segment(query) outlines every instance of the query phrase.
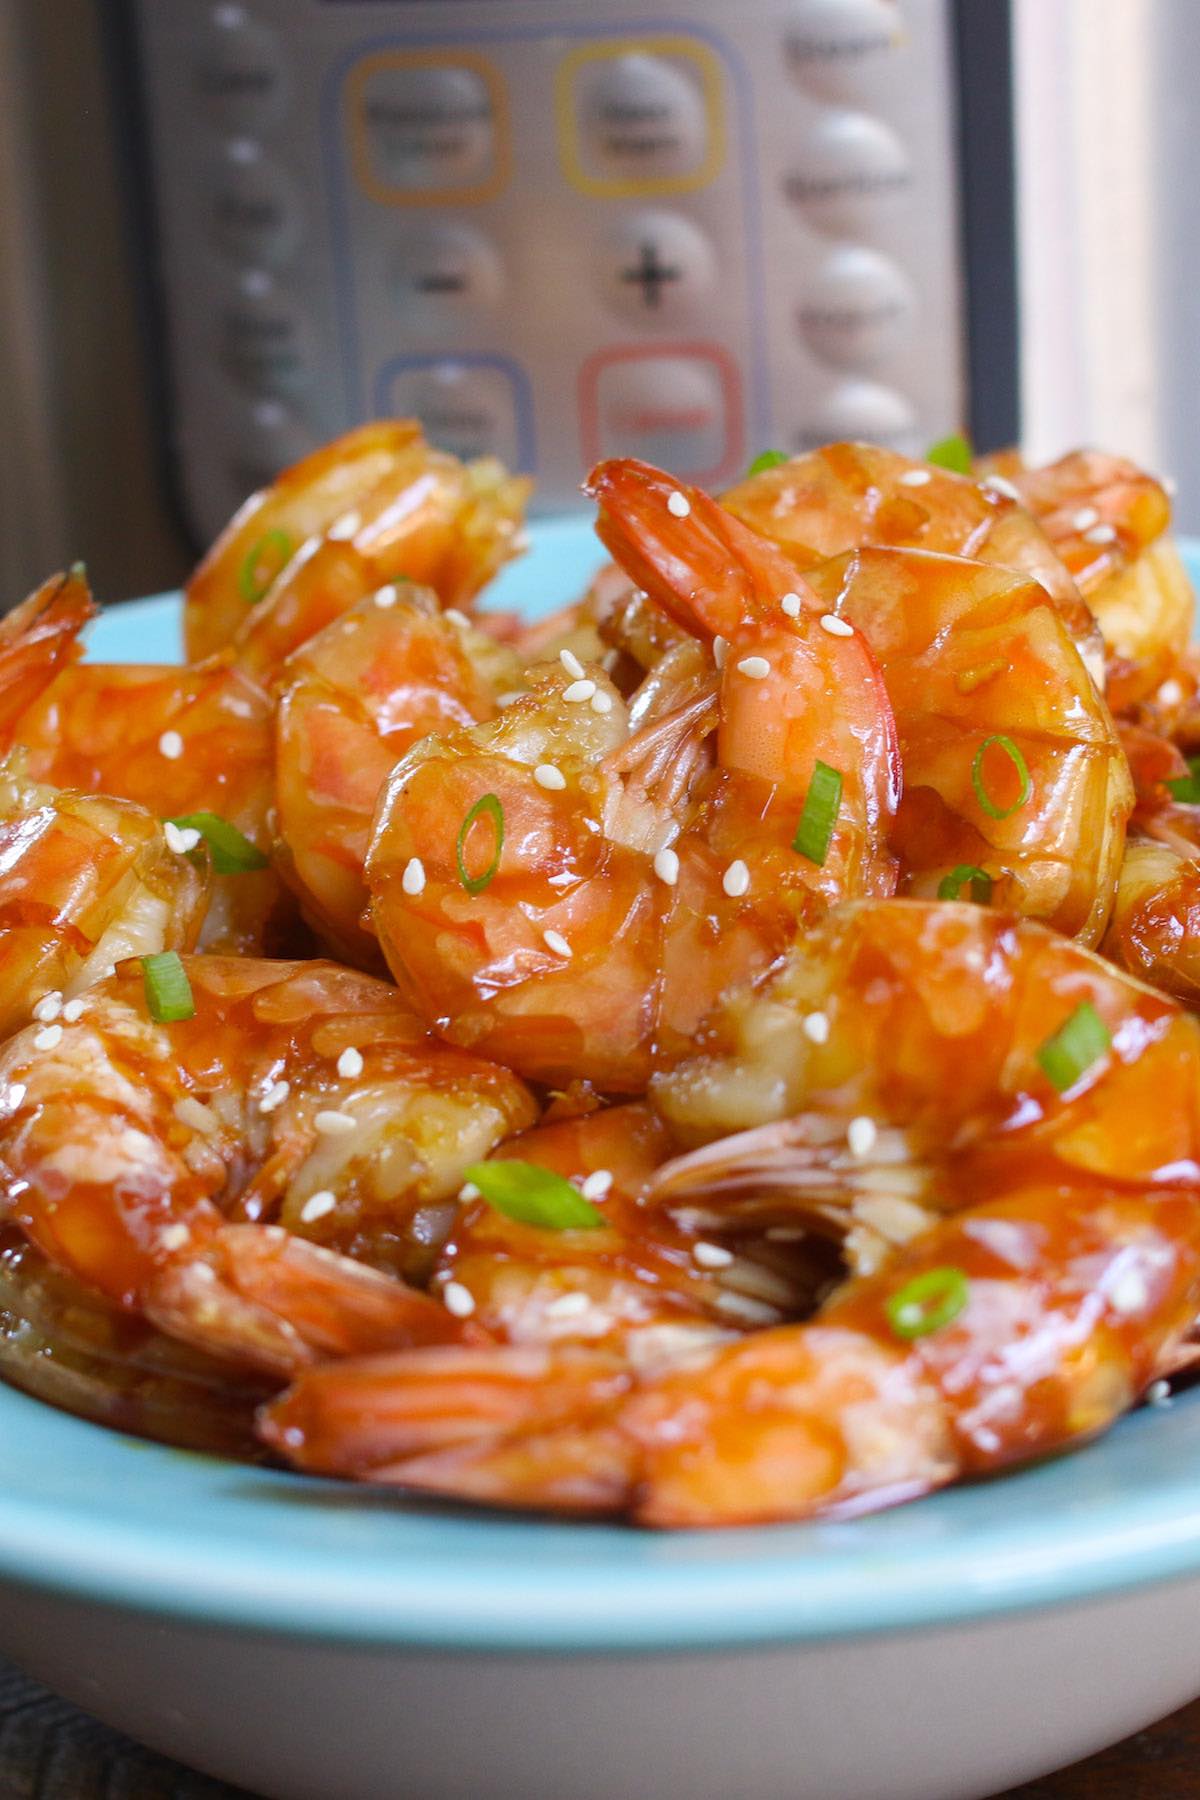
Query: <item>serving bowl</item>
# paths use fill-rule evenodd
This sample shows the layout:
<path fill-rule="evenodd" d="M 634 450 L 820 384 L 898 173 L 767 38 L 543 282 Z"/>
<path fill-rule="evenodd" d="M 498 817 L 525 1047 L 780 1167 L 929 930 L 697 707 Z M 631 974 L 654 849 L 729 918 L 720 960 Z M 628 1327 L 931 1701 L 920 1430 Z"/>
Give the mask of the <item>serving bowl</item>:
<path fill-rule="evenodd" d="M 1130 1416 L 1103 1439 L 1063 1458 L 858 1521 L 662 1535 L 620 1527 L 487 1514 L 170 1450 L 90 1425 L 0 1386 L 0 1651 L 91 1712 L 178 1759 L 279 1800 L 518 1800 L 918 1800 L 967 1800 L 1003 1789 L 1121 1738 L 1200 1691 L 1200 1390 Z M 496 601 L 542 611 L 576 592 L 601 556 L 586 522 L 539 526 L 530 558 L 504 576 Z M 166 597 L 110 611 L 92 632 L 94 653 L 115 659 L 172 660 L 178 651 L 178 601 Z"/>

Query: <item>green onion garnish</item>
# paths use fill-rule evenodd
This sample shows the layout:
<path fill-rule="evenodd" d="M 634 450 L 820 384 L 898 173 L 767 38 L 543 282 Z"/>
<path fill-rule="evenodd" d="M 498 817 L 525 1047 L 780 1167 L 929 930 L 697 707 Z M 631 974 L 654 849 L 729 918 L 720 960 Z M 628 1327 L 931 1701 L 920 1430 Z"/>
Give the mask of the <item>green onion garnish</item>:
<path fill-rule="evenodd" d="M 842 796 L 843 778 L 840 772 L 818 759 L 815 763 L 813 773 L 793 842 L 793 849 L 817 866 L 823 865 L 827 855 Z"/>
<path fill-rule="evenodd" d="M 464 889 L 472 896 L 478 895 L 487 887 L 499 869 L 504 838 L 504 813 L 501 801 L 495 793 L 487 793 L 479 798 L 466 814 L 460 827 L 456 843 L 456 856 L 459 878 Z M 492 820 L 495 832 L 494 854 L 488 867 L 480 874 L 473 877 L 468 874 L 464 860 L 465 841 L 474 823 L 485 814 Z"/>
<path fill-rule="evenodd" d="M 146 1002 L 151 1016 L 155 1021 L 164 1023 L 191 1019 L 195 1013 L 194 999 L 186 971 L 177 952 L 168 951 L 141 958 Z"/>
<path fill-rule="evenodd" d="M 249 604 L 254 604 L 262 599 L 293 554 L 293 540 L 288 533 L 279 528 L 271 528 L 248 551 L 239 570 L 238 585 L 243 599 Z"/>
<path fill-rule="evenodd" d="M 751 461 L 747 470 L 747 477 L 753 477 L 760 473 L 778 466 L 790 460 L 788 453 L 780 450 L 769 449 L 761 452 Z"/>
<path fill-rule="evenodd" d="M 936 896 L 940 900 L 958 900 L 963 888 L 969 885 L 971 899 L 981 905 L 989 905 L 993 890 L 993 878 L 983 869 L 975 865 L 958 865 L 939 882 Z"/>
<path fill-rule="evenodd" d="M 203 811 L 176 817 L 170 822 L 180 829 L 193 829 L 199 832 L 209 848 L 214 871 L 219 875 L 235 874 L 260 870 L 268 867 L 268 858 L 235 826 L 211 812 Z"/>
<path fill-rule="evenodd" d="M 475 1164 L 465 1170 L 465 1180 L 473 1184 L 492 1207 L 520 1223 L 543 1229 L 554 1230 L 603 1228 L 607 1222 L 601 1212 L 583 1197 L 573 1185 L 560 1175 L 537 1165 L 517 1160 L 501 1160 Z"/>
<path fill-rule="evenodd" d="M 969 1280 L 961 1269 L 950 1265 L 926 1270 L 887 1298 L 885 1306 L 890 1325 L 897 1336 L 910 1341 L 930 1334 L 950 1323 L 962 1312 L 969 1299 Z"/>
<path fill-rule="evenodd" d="M 1032 793 L 1032 782 L 1026 762 L 1019 748 L 1010 737 L 1002 734 L 994 734 L 984 739 L 979 746 L 972 763 L 971 777 L 976 796 L 982 809 L 992 818 L 999 821 L 1005 820 L 1027 803 Z M 1016 771 L 1021 783 L 1021 788 L 1017 798 L 1007 807 L 999 806 L 988 792 L 983 779 L 982 768 L 984 756 L 991 746 L 995 746 L 1004 753 Z"/>
<path fill-rule="evenodd" d="M 1190 804 L 1200 804 L 1200 756 L 1187 758 L 1189 770 L 1188 776 L 1165 780 L 1163 784 L 1174 800 Z"/>
<path fill-rule="evenodd" d="M 952 434 L 935 443 L 926 451 L 925 462 L 954 472 L 968 475 L 972 472 L 973 449 L 969 439 L 960 434 Z"/>
<path fill-rule="evenodd" d="M 1092 1004 L 1086 1001 L 1079 1004 L 1060 1029 L 1043 1043 L 1037 1053 L 1037 1060 L 1042 1070 L 1059 1093 L 1066 1092 L 1111 1049 L 1111 1038 L 1107 1028 Z"/>

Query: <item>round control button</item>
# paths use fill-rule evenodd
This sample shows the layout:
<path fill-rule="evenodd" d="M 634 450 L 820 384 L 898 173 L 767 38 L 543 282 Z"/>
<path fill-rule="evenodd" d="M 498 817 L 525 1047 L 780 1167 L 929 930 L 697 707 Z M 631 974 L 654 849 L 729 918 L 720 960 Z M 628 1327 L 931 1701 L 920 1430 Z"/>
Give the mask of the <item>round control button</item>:
<path fill-rule="evenodd" d="M 467 311 L 492 305 L 500 298 L 504 286 L 503 269 L 497 250 L 481 233 L 471 227 L 448 224 L 415 229 L 403 237 L 392 263 L 392 290 L 398 311 L 407 326 L 444 326 L 447 312 Z"/>
<path fill-rule="evenodd" d="M 834 251 L 817 270 L 796 312 L 805 340 L 821 359 L 838 367 L 855 368 L 870 365 L 897 347 L 911 327 L 916 311 L 916 294 L 906 275 L 894 262 L 872 250 L 847 244 Z"/>
<path fill-rule="evenodd" d="M 717 270 L 713 248 L 705 234 L 688 219 L 677 214 L 655 211 L 625 217 L 602 244 L 596 273 L 607 300 L 621 314 L 646 324 L 677 319 L 691 310 L 712 288 Z"/>
<path fill-rule="evenodd" d="M 249 15 L 245 6 L 229 3 L 210 6 L 193 79 L 196 98 L 211 121 L 222 129 L 235 132 L 257 131 L 276 120 L 282 112 L 287 98 L 287 76 L 280 44 L 274 31 Z"/>
<path fill-rule="evenodd" d="M 725 389 L 717 366 L 709 359 L 679 354 L 647 355 L 615 358 L 599 369 L 594 392 L 597 456 L 632 455 L 672 470 L 680 476 L 711 477 L 727 459 L 731 430 Z"/>
<path fill-rule="evenodd" d="M 291 256 L 300 240 L 301 212 L 297 189 L 283 170 L 264 154 L 260 145 L 249 138 L 229 139 L 211 173 L 207 199 L 212 237 L 219 247 L 237 263 L 279 266 Z"/>
<path fill-rule="evenodd" d="M 374 68 L 357 89 L 360 123 L 371 168 L 381 188 L 417 192 L 469 186 L 489 176 L 494 157 L 494 123 L 491 97 L 487 84 L 475 70 L 455 64 L 435 65 L 397 63 Z"/>
<path fill-rule="evenodd" d="M 794 0 L 784 32 L 785 55 L 792 74 L 807 90 L 825 99 L 861 101 L 863 94 L 885 78 L 889 54 L 901 40 L 903 25 L 897 0 Z"/>
<path fill-rule="evenodd" d="M 235 382 L 252 395 L 286 398 L 307 387 L 313 372 L 315 360 L 312 331 L 302 307 L 263 272 L 254 269 L 240 279 L 233 294 L 220 307 L 218 326 L 219 353 L 222 365 Z"/>
<path fill-rule="evenodd" d="M 815 227 L 832 234 L 853 234 L 876 223 L 882 210 L 909 193 L 912 179 L 911 165 L 902 141 L 888 126 L 866 114 L 840 109 L 826 111 L 817 119 L 782 178 L 785 195 Z"/>
<path fill-rule="evenodd" d="M 877 442 L 896 449 L 907 450 L 912 447 L 918 424 L 916 412 L 908 398 L 892 388 L 863 379 L 846 380 L 828 395 L 796 439 L 804 447 L 816 447 L 832 441 L 853 440 Z"/>
<path fill-rule="evenodd" d="M 574 95 L 581 153 L 593 176 L 638 183 L 689 176 L 704 162 L 708 136 L 705 104 L 698 86 L 681 68 L 664 58 L 642 53 L 591 57 L 581 63 L 575 78 Z"/>
<path fill-rule="evenodd" d="M 502 368 L 449 361 L 440 364 L 401 370 L 389 385 L 389 410 L 398 417 L 415 416 L 419 418 L 431 443 L 464 459 L 492 455 L 515 467 L 519 460 L 516 404 L 512 381 Z"/>

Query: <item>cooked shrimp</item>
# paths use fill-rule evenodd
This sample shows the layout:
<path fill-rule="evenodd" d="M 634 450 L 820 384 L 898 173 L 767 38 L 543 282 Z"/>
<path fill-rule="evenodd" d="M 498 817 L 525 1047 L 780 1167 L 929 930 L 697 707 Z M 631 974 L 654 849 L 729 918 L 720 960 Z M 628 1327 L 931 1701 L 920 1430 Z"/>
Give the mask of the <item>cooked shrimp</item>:
<path fill-rule="evenodd" d="M 326 963 L 289 964 L 191 957 L 185 961 L 195 1015 L 181 1023 L 159 1024 L 151 1015 L 141 967 L 131 962 L 87 995 L 79 1018 L 19 1032 L 0 1054 L 0 1158 L 7 1216 L 58 1267 L 110 1301 L 187 1343 L 271 1375 L 287 1372 L 318 1356 L 404 1343 L 449 1341 L 472 1333 L 445 1308 L 389 1274 L 420 1243 L 422 1212 L 458 1189 L 463 1168 L 535 1116 L 530 1096 L 512 1075 L 432 1041 L 385 984 Z M 318 1222 L 322 1238 L 370 1255 L 376 1268 L 305 1239 Z"/>
<path fill-rule="evenodd" d="M 363 425 L 285 471 L 270 488 L 249 499 L 193 575 L 185 595 L 185 640 L 192 661 L 232 643 L 239 663 L 258 680 L 270 683 L 284 659 L 307 638 L 378 587 L 402 578 L 434 587 L 446 605 L 464 606 L 520 546 L 520 528 L 529 481 L 510 476 L 493 459 L 467 464 L 426 444 L 416 423 L 405 421 Z"/>
<path fill-rule="evenodd" d="M 91 984 L 111 974 L 114 962 L 131 954 L 192 947 L 204 918 L 208 888 L 204 875 L 167 847 L 160 822 L 136 805 L 115 798 L 61 792 L 27 778 L 19 751 L 0 763 L 0 1038 L 14 1031 L 43 1002 L 49 1018 Z"/>
<path fill-rule="evenodd" d="M 859 627 L 878 658 L 896 719 L 905 787 L 890 838 L 900 862 L 901 891 L 933 896 L 956 868 L 979 867 L 1000 890 L 1004 905 L 1094 945 L 1105 929 L 1134 795 L 1113 720 L 1042 586 L 1005 570 L 920 551 L 866 548 L 809 572 L 808 580 L 832 611 Z"/>
<path fill-rule="evenodd" d="M 1200 1001 L 1200 858 L 1182 855 L 1170 845 L 1140 838 L 1127 844 L 1110 925 L 1103 946 L 1104 954 L 1122 968 L 1194 1007 Z"/>
<path fill-rule="evenodd" d="M 492 723 L 425 739 L 393 771 L 381 804 L 366 866 L 372 916 L 392 972 L 421 1015 L 454 1041 L 498 1057 L 529 1078 L 561 1084 L 581 1076 L 612 1092 L 641 1092 L 652 1069 L 680 1054 L 719 993 L 767 968 L 807 913 L 850 894 L 890 892 L 895 870 L 883 838 L 896 802 L 898 775 L 891 715 L 878 668 L 860 633 L 822 628 L 819 606 L 784 558 L 702 495 L 641 464 L 611 462 L 594 473 L 603 530 L 637 580 L 650 580 L 694 635 L 655 673 L 628 708 L 599 667 L 537 672 L 534 687 Z M 792 840 L 821 766 L 838 791 L 819 812 L 808 856 Z M 711 660 L 716 636 L 727 641 L 721 672 Z"/>
<path fill-rule="evenodd" d="M 262 691 L 220 656 L 192 668 L 84 663 L 64 671 L 23 715 L 17 728 L 33 775 L 61 787 L 123 797 L 169 820 L 208 813 L 226 822 L 246 839 L 245 866 L 235 873 L 214 875 L 211 900 L 201 939 L 202 949 L 248 953 L 280 948 L 289 921 L 277 878 L 266 863 L 270 842 L 268 815 L 273 799 L 273 708 Z"/>
<path fill-rule="evenodd" d="M 81 654 L 77 637 L 96 611 L 81 564 L 64 574 L 56 574 L 0 621 L 0 750 L 9 750 L 15 739 L 17 726 L 26 710 L 60 670 Z"/>
<path fill-rule="evenodd" d="M 362 870 L 376 801 L 390 772 L 408 746 L 430 732 L 492 719 L 497 714 L 496 694 L 513 690 L 521 681 L 518 659 L 457 613 L 443 614 L 431 592 L 407 586 L 362 602 L 312 638 L 289 660 L 282 674 L 276 738 L 276 799 L 281 868 L 300 898 L 303 913 L 324 942 L 346 960 L 369 967 L 382 961 L 377 941 L 362 923 L 368 899 Z"/>
<path fill-rule="evenodd" d="M 1050 594 L 1071 637 L 1098 685 L 1103 685 L 1103 645 L 1094 618 L 1054 547 L 1008 483 L 988 476 L 979 481 L 864 443 L 832 444 L 753 475 L 724 495 L 722 503 L 744 522 L 779 544 L 802 570 L 865 545 L 905 547 L 970 558 L 1033 577 Z"/>
<path fill-rule="evenodd" d="M 1164 485 L 1127 460 L 1096 451 L 1078 450 L 1041 469 L 1010 468 L 1009 479 L 1054 546 L 1098 621 L 1108 653 L 1108 697 L 1115 712 L 1148 698 L 1174 672 L 1189 643 L 1195 606 L 1191 583 L 1170 534 L 1171 504 Z"/>

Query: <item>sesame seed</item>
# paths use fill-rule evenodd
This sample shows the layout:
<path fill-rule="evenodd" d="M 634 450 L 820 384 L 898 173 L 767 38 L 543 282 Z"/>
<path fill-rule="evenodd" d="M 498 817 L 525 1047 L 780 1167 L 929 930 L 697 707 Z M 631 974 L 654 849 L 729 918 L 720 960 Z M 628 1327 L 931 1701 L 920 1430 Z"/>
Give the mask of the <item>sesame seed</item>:
<path fill-rule="evenodd" d="M 362 1074 L 364 1065 L 362 1054 L 356 1047 L 348 1047 L 342 1051 L 337 1061 L 337 1072 L 340 1077 L 350 1079 L 355 1078 Z"/>
<path fill-rule="evenodd" d="M 569 959 L 572 954 L 571 947 L 565 937 L 555 929 L 546 929 L 542 934 L 545 945 L 553 953 L 561 957 Z"/>
<path fill-rule="evenodd" d="M 360 529 L 362 523 L 361 514 L 355 510 L 351 510 L 340 517 L 328 528 L 327 537 L 332 540 L 340 541 L 352 539 Z"/>
<path fill-rule="evenodd" d="M 253 717 L 254 709 L 249 701 L 240 697 L 227 695 L 222 702 L 225 710 L 238 717 L 246 719 Z"/>
<path fill-rule="evenodd" d="M 39 1050 L 52 1050 L 57 1047 L 63 1037 L 63 1030 L 60 1024 L 54 1023 L 45 1026 L 35 1034 L 33 1041 L 34 1047 Z"/>
<path fill-rule="evenodd" d="M 601 689 L 597 689 L 590 701 L 591 709 L 598 715 L 607 715 L 612 709 L 613 704 L 612 695 Z"/>
<path fill-rule="evenodd" d="M 983 487 L 990 490 L 994 493 L 1018 502 L 1021 498 L 1019 491 L 1012 482 L 997 474 L 987 475 L 982 483 Z"/>
<path fill-rule="evenodd" d="M 568 648 L 563 648 L 559 653 L 559 659 L 566 672 L 574 678 L 578 679 L 584 677 L 585 673 L 584 666 L 576 654 Z"/>
<path fill-rule="evenodd" d="M 803 1021 L 803 1030 L 810 1041 L 816 1044 L 823 1044 L 828 1041 L 830 1033 L 830 1026 L 828 1018 L 824 1013 L 817 1011 L 807 1015 Z"/>
<path fill-rule="evenodd" d="M 1157 1379 L 1147 1388 L 1145 1397 L 1148 1404 L 1158 1407 L 1169 1405 L 1171 1400 L 1170 1386 L 1168 1381 L 1164 1379 Z"/>
<path fill-rule="evenodd" d="M 536 766 L 533 773 L 535 782 L 544 789 L 551 791 L 559 791 L 566 788 L 566 779 L 560 770 L 552 764 L 544 763 Z"/>
<path fill-rule="evenodd" d="M 471 1316 L 475 1310 L 475 1301 L 473 1295 L 462 1283 L 452 1280 L 444 1286 L 442 1297 L 445 1307 L 454 1317 L 463 1318 Z"/>
<path fill-rule="evenodd" d="M 269 1114 L 276 1110 L 287 1098 L 290 1092 L 290 1083 L 285 1079 L 276 1079 L 268 1088 L 259 1101 L 259 1110 L 261 1114 Z"/>
<path fill-rule="evenodd" d="M 1116 541 L 1117 535 L 1115 528 L 1109 524 L 1100 524 L 1082 534 L 1086 542 L 1097 545 L 1106 545 Z"/>
<path fill-rule="evenodd" d="M 184 746 L 182 737 L 177 730 L 169 730 L 162 733 L 158 741 L 158 749 L 163 756 L 170 760 L 178 760 L 182 755 Z"/>
<path fill-rule="evenodd" d="M 52 990 L 42 997 L 32 1009 L 32 1017 L 42 1023 L 49 1023 L 57 1018 L 63 1007 L 62 993 L 57 990 Z"/>
<path fill-rule="evenodd" d="M 558 1296 L 546 1304 L 545 1310 L 547 1317 L 562 1318 L 578 1316 L 588 1311 L 590 1304 L 588 1296 L 580 1291 L 571 1291 Z"/>
<path fill-rule="evenodd" d="M 302 1223 L 313 1223 L 333 1211 L 336 1205 L 336 1196 L 331 1190 L 321 1190 L 312 1194 L 306 1201 L 300 1211 L 299 1217 Z"/>
<path fill-rule="evenodd" d="M 653 869 L 658 878 L 670 887 L 676 886 L 680 867 L 679 856 L 674 849 L 668 847 L 658 851 L 653 860 Z"/>
<path fill-rule="evenodd" d="M 407 863 L 403 871 L 401 883 L 403 891 L 410 896 L 420 895 L 426 884 L 426 876 L 421 858 L 413 856 Z"/>
<path fill-rule="evenodd" d="M 187 854 L 198 846 L 201 834 L 195 827 L 180 828 L 169 820 L 164 823 L 163 831 L 167 846 L 174 854 Z"/>
<path fill-rule="evenodd" d="M 719 634 L 713 638 L 712 650 L 715 665 L 718 671 L 723 670 L 729 646 L 728 640 Z"/>
<path fill-rule="evenodd" d="M 693 1244 L 691 1255 L 696 1264 L 703 1268 L 714 1269 L 728 1267 L 734 1260 L 732 1252 L 723 1246 L 703 1241 Z"/>
<path fill-rule="evenodd" d="M 219 1129 L 218 1122 L 207 1106 L 193 1095 L 184 1095 L 175 1102 L 173 1110 L 180 1122 L 206 1135 L 215 1135 Z"/>
<path fill-rule="evenodd" d="M 899 478 L 900 484 L 912 487 L 919 487 L 929 484 L 932 479 L 931 471 L 925 468 L 913 468 L 902 473 Z"/>
<path fill-rule="evenodd" d="M 468 1181 L 463 1183 L 458 1192 L 458 1199 L 464 1203 L 469 1203 L 481 1198 L 481 1191 L 475 1183 Z"/>
<path fill-rule="evenodd" d="M 1109 1296 L 1114 1310 L 1124 1316 L 1143 1311 L 1150 1299 L 1149 1289 L 1144 1275 L 1138 1268 L 1131 1268 L 1121 1273 L 1110 1289 Z"/>
<path fill-rule="evenodd" d="M 722 878 L 722 885 L 725 893 L 730 897 L 737 898 L 745 895 L 751 883 L 747 864 L 742 859 L 736 859 L 726 869 Z"/>
<path fill-rule="evenodd" d="M 602 829 L 601 823 L 597 820 L 585 816 L 581 821 L 584 828 L 591 833 L 596 834 L 601 833 Z"/>
<path fill-rule="evenodd" d="M 868 1116 L 858 1116 L 851 1120 L 847 1132 L 847 1141 L 851 1155 L 857 1158 L 864 1158 L 869 1155 L 876 1142 L 878 1131 L 875 1121 Z"/>
<path fill-rule="evenodd" d="M 582 703 L 591 699 L 597 693 L 597 687 L 595 681 L 588 678 L 573 681 L 563 692 L 563 698 L 565 702 L 573 704 Z"/>
<path fill-rule="evenodd" d="M 191 1235 L 188 1226 L 180 1221 L 167 1227 L 161 1232 L 160 1241 L 164 1249 L 171 1251 L 183 1248 L 190 1241 Z"/>
<path fill-rule="evenodd" d="M 770 663 L 765 657 L 753 655 L 741 659 L 737 665 L 738 671 L 750 679 L 759 680 L 766 678 L 770 673 Z"/>
<path fill-rule="evenodd" d="M 381 610 L 389 610 L 396 605 L 399 595 L 397 586 L 392 582 L 379 588 L 374 595 L 374 605 Z"/>
<path fill-rule="evenodd" d="M 320 1135 L 331 1136 L 345 1135 L 356 1130 L 357 1122 L 354 1116 L 348 1113 L 334 1109 L 318 1111 L 313 1121 L 314 1128 Z"/>
<path fill-rule="evenodd" d="M 506 709 L 526 697 L 526 690 L 504 692 L 497 696 L 496 704 L 502 709 Z"/>
<path fill-rule="evenodd" d="M 1182 684 L 1177 680 L 1172 678 L 1163 682 L 1157 691 L 1156 699 L 1164 706 L 1176 706 L 1182 701 L 1184 694 Z"/>
<path fill-rule="evenodd" d="M 677 518 L 683 518 L 689 515 L 691 508 L 689 500 L 681 491 L 675 490 L 668 496 L 667 503 L 668 511 Z"/>
<path fill-rule="evenodd" d="M 828 634 L 840 637 L 850 637 L 854 635 L 854 627 L 847 621 L 831 613 L 825 613 L 820 620 L 820 625 Z"/>
<path fill-rule="evenodd" d="M 1098 510 L 1091 506 L 1084 506 L 1074 513 L 1071 522 L 1074 529 L 1081 532 L 1086 531 L 1100 522 L 1100 515 Z"/>
<path fill-rule="evenodd" d="M 212 1267 L 206 1263 L 198 1263 L 191 1269 L 191 1279 L 195 1282 L 210 1285 L 215 1284 L 217 1277 Z"/>
<path fill-rule="evenodd" d="M 801 597 L 796 593 L 790 591 L 782 596 L 780 605 L 783 611 L 787 616 L 794 619 L 799 617 L 802 609 Z"/>
<path fill-rule="evenodd" d="M 445 608 L 443 614 L 444 619 L 459 627 L 470 628 L 471 621 L 465 613 L 456 608 Z"/>
<path fill-rule="evenodd" d="M 580 1191 L 584 1198 L 590 1200 L 598 1200 L 604 1198 L 612 1188 L 614 1178 L 612 1172 L 606 1169 L 599 1169 L 590 1173 L 580 1185 Z"/>
<path fill-rule="evenodd" d="M 68 1001 L 63 1005 L 62 1018 L 67 1022 L 72 1023 L 77 1021 L 82 1015 L 85 1009 L 85 1000 L 78 997 Z"/>

